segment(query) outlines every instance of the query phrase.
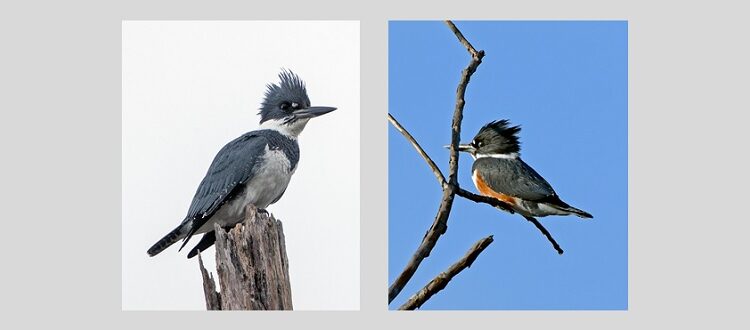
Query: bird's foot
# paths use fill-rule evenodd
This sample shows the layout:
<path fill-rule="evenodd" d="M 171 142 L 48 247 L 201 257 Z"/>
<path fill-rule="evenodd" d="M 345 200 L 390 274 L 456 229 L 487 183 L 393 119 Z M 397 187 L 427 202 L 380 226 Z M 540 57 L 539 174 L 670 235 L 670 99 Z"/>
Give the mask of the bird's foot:
<path fill-rule="evenodd" d="M 257 212 L 265 215 L 266 216 L 270 216 L 270 212 L 265 209 L 261 208 L 259 208 L 258 207 Z"/>

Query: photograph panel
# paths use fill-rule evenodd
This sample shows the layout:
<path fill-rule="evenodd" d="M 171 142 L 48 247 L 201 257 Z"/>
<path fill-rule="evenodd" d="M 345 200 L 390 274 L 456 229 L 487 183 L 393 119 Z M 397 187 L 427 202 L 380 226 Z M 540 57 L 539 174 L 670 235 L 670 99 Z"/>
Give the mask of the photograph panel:
<path fill-rule="evenodd" d="M 628 139 L 628 26 L 626 21 L 390 21 L 389 26 L 389 166 L 389 309 L 478 310 L 619 310 L 628 309 Z M 457 164 L 449 166 L 454 147 Z M 455 183 L 450 175 L 456 169 Z"/>
<path fill-rule="evenodd" d="M 205 310 L 204 282 L 196 255 L 201 250 L 201 258 L 218 291 L 237 286 L 255 290 L 241 293 L 258 306 L 231 305 L 222 291 L 223 309 L 359 310 L 359 159 L 359 21 L 123 21 L 122 26 L 122 308 L 126 310 Z M 228 233 L 216 236 L 215 225 Z M 257 221 L 258 225 L 246 226 L 246 221 Z M 258 234 L 254 239 L 239 234 Z M 283 299 L 274 295 L 283 291 Z"/>

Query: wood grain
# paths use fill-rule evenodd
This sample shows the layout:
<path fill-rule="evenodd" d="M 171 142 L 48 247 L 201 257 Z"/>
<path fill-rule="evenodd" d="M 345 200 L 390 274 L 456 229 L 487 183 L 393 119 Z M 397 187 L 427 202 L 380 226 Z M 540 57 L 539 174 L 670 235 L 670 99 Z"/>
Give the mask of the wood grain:
<path fill-rule="evenodd" d="M 215 225 L 216 241 L 216 264 L 221 292 L 216 292 L 214 279 L 206 272 L 200 259 L 206 305 L 209 310 L 293 310 L 292 304 L 288 262 L 285 245 L 282 223 L 266 212 L 258 212 L 254 206 L 247 205 L 245 220 L 227 231 L 219 226 Z"/>

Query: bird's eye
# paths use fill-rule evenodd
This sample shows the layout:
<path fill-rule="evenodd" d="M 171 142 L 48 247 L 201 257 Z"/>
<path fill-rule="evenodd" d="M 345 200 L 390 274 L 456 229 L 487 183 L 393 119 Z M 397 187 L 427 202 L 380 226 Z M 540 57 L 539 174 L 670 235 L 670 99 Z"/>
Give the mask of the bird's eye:
<path fill-rule="evenodd" d="M 299 109 L 299 104 L 295 102 L 291 103 L 292 110 L 293 109 Z"/>
<path fill-rule="evenodd" d="M 476 144 L 477 149 L 478 148 L 482 146 L 483 145 L 482 141 L 478 141 Z"/>
<path fill-rule="evenodd" d="M 289 109 L 291 105 L 290 104 L 289 102 L 282 102 L 279 106 L 281 110 L 285 110 L 285 111 Z"/>

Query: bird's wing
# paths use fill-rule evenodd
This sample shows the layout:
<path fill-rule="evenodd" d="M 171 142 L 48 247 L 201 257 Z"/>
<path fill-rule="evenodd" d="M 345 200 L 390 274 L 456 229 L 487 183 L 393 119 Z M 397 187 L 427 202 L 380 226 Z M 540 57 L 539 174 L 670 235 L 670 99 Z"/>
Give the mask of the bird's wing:
<path fill-rule="evenodd" d="M 481 173 L 482 179 L 492 190 L 507 195 L 531 201 L 536 201 L 555 196 L 556 194 L 550 184 L 532 168 L 525 163 L 520 158 L 514 159 L 490 158 L 479 158 L 474 162 L 472 170 Z"/>
<path fill-rule="evenodd" d="M 268 142 L 264 136 L 249 132 L 226 144 L 218 153 L 210 166 L 206 175 L 200 184 L 194 196 L 186 218 L 183 223 L 191 222 L 191 231 L 184 242 L 187 243 L 187 239 L 213 215 L 225 201 L 231 199 L 254 174 L 262 154 Z"/>

